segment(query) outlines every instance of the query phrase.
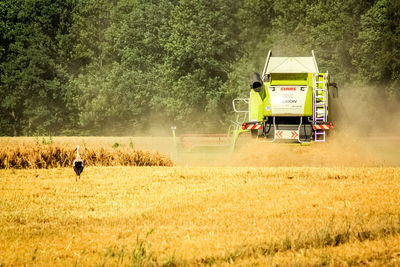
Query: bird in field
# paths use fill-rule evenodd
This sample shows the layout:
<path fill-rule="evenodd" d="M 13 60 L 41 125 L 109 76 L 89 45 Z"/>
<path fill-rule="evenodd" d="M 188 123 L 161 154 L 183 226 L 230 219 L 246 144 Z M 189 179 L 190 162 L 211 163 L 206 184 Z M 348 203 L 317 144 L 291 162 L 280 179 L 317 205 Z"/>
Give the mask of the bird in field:
<path fill-rule="evenodd" d="M 76 179 L 77 182 L 78 178 L 80 179 L 80 176 L 83 171 L 84 167 L 84 162 L 82 158 L 80 157 L 79 152 L 79 145 L 77 145 L 77 150 L 76 148 L 77 154 L 75 160 L 73 162 L 73 168 L 77 176 Z"/>

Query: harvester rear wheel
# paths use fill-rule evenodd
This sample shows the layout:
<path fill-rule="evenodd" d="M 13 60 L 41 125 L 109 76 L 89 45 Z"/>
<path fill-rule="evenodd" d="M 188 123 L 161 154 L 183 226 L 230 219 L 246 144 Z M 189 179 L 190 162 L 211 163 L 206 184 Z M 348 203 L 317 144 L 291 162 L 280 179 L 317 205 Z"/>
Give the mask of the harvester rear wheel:
<path fill-rule="evenodd" d="M 254 138 L 258 138 L 259 134 L 258 135 L 258 130 L 251 130 L 251 137 Z"/>

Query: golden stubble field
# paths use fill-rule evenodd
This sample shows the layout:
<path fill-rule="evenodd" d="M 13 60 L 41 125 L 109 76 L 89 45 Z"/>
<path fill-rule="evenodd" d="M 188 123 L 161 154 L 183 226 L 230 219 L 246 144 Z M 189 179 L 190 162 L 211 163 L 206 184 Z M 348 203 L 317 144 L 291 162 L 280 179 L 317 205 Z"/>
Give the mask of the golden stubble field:
<path fill-rule="evenodd" d="M 263 159 L 261 154 L 209 155 L 210 165 L 205 165 L 206 155 L 199 155 L 200 162 L 192 154 L 186 162 L 183 155 L 175 155 L 177 163 L 174 167 L 89 166 L 84 170 L 81 181 L 76 182 L 72 168 L 32 169 L 0 169 L 0 265 L 59 266 L 83 266 L 214 265 L 352 265 L 400 265 L 400 169 L 387 158 L 374 157 L 372 148 L 360 153 L 345 148 L 348 144 L 333 155 L 339 146 L 326 144 L 308 147 L 290 146 L 272 146 L 268 143 L 269 154 Z M 322 155 L 307 162 L 303 157 L 311 157 L 317 149 L 326 148 L 332 155 Z M 287 167 L 277 157 L 298 157 Z M 390 150 L 390 158 L 397 157 L 395 150 Z M 16 140 L 6 139 L 7 144 Z M 140 141 L 134 140 L 138 147 Z"/>

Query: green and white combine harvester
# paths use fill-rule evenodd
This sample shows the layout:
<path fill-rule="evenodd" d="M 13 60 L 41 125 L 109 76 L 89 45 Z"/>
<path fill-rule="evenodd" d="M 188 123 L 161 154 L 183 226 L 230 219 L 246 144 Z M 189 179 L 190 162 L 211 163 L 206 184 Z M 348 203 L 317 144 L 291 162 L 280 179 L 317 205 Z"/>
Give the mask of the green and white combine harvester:
<path fill-rule="evenodd" d="M 311 57 L 273 57 L 271 51 L 269 51 L 262 74 L 254 73 L 251 80 L 249 98 L 237 98 L 233 100 L 233 108 L 236 113 L 236 120 L 232 148 L 234 148 L 238 138 L 243 133 L 250 132 L 252 137 L 265 139 L 272 142 L 280 141 L 301 143 L 320 142 L 325 142 L 327 133 L 333 128 L 332 104 L 334 103 L 334 98 L 338 97 L 338 89 L 335 83 L 331 83 L 328 71 L 324 74 L 319 71 L 313 50 Z"/>

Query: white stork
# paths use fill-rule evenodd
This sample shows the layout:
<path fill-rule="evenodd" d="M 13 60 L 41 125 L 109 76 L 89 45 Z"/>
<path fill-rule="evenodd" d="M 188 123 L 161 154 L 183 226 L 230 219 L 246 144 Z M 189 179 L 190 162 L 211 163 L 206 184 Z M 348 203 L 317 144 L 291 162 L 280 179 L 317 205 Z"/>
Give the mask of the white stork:
<path fill-rule="evenodd" d="M 77 155 L 74 161 L 73 162 L 73 168 L 77 176 L 76 178 L 76 182 L 79 177 L 80 180 L 80 175 L 83 171 L 84 167 L 84 162 L 81 158 L 79 154 L 79 145 L 77 145 Z"/>

